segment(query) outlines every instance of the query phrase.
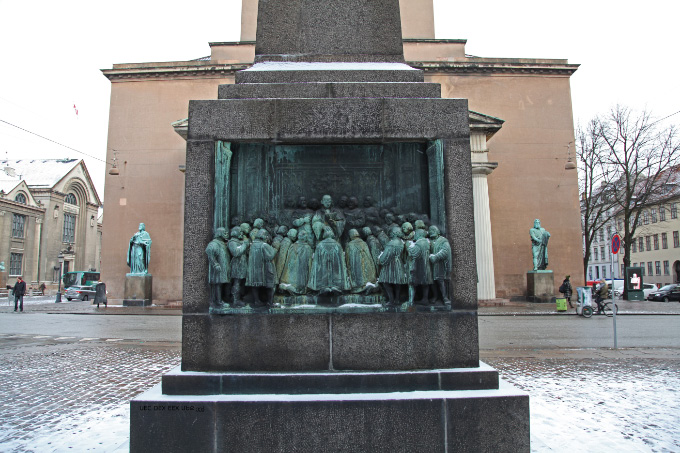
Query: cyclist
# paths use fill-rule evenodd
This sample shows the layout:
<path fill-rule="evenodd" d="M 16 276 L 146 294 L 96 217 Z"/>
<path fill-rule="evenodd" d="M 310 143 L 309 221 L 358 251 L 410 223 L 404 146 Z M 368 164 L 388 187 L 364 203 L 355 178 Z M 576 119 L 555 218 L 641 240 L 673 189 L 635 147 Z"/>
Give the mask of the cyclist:
<path fill-rule="evenodd" d="M 595 293 L 595 300 L 597 307 L 597 313 L 599 314 L 604 313 L 604 304 L 603 302 L 608 296 L 609 287 L 604 277 L 596 287 L 594 291 Z"/>

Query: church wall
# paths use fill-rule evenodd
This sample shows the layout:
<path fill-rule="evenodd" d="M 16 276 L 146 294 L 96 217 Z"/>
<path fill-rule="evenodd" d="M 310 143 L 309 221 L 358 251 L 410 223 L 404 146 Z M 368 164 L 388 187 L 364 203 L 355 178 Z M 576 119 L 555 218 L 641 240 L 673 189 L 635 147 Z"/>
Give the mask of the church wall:
<path fill-rule="evenodd" d="M 552 235 L 549 244 L 549 269 L 554 270 L 556 288 L 567 273 L 571 274 L 574 285 L 582 285 L 582 253 L 578 198 L 577 171 L 564 169 L 567 157 L 567 144 L 574 140 L 569 78 L 565 76 L 507 75 L 442 75 L 426 76 L 427 81 L 441 83 L 443 97 L 468 97 L 470 109 L 505 120 L 504 127 L 489 141 L 489 161 L 498 162 L 499 166 L 488 178 L 497 298 L 521 297 L 526 292 L 526 272 L 532 268 L 529 232 L 535 218 L 539 218 L 542 224 Z"/>
<path fill-rule="evenodd" d="M 218 84 L 233 82 L 233 78 L 215 78 L 187 79 L 124 80 L 112 82 L 107 160 L 112 161 L 116 149 L 120 176 L 106 175 L 105 184 L 106 203 L 102 239 L 102 281 L 106 282 L 110 298 L 114 303 L 123 296 L 125 274 L 130 271 L 125 261 L 129 240 L 137 230 L 140 222 L 144 222 L 152 240 L 149 272 L 153 275 L 153 298 L 157 304 L 181 300 L 184 186 L 184 176 L 178 167 L 185 164 L 186 142 L 174 132 L 171 123 L 188 116 L 188 100 L 193 99 L 216 99 Z"/>

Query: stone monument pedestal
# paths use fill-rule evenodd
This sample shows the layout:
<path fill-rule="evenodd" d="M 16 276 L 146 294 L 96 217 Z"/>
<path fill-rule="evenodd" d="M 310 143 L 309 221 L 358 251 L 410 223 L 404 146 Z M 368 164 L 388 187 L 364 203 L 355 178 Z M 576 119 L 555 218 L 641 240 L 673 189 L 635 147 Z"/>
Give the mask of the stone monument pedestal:
<path fill-rule="evenodd" d="M 552 270 L 527 271 L 527 300 L 533 302 L 546 303 L 550 302 L 552 297 L 554 297 L 554 275 Z"/>
<path fill-rule="evenodd" d="M 152 303 L 152 275 L 148 274 L 142 275 L 130 274 L 126 274 L 124 292 L 123 306 L 150 306 Z"/>
<path fill-rule="evenodd" d="M 5 289 L 7 285 L 8 276 L 8 272 L 6 271 L 0 271 L 0 288 Z"/>
<path fill-rule="evenodd" d="M 327 451 L 416 452 L 471 451 L 530 451 L 529 396 L 498 379 L 498 372 L 480 361 L 479 367 L 405 372 L 240 373 L 181 372 L 178 368 L 165 375 L 161 383 L 131 401 L 131 428 L 130 451 L 237 451 L 241 452 L 284 451 L 312 452 Z"/>

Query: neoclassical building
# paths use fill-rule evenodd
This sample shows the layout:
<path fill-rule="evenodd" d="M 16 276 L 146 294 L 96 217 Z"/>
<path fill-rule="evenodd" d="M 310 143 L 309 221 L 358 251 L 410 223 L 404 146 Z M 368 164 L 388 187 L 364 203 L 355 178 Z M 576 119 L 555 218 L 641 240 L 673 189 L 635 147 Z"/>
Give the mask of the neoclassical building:
<path fill-rule="evenodd" d="M 49 286 L 58 282 L 59 268 L 58 256 L 61 252 L 64 256 L 64 272 L 84 270 L 99 270 L 101 250 L 101 224 L 98 220 L 98 212 L 101 202 L 83 160 L 75 159 L 27 159 L 23 160 L 0 161 L 0 231 L 5 240 L 0 243 L 0 261 L 4 260 L 9 283 L 14 283 L 20 274 L 30 284 L 45 283 Z"/>
<path fill-rule="evenodd" d="M 579 66 L 562 59 L 494 58 L 469 56 L 465 51 L 466 39 L 435 39 L 433 0 L 401 0 L 404 53 L 408 64 L 425 72 L 425 82 L 440 83 L 443 97 L 469 99 L 478 272 L 478 295 L 481 300 L 523 298 L 526 294 L 526 273 L 532 266 L 529 231 L 536 217 L 551 233 L 549 269 L 555 270 L 557 285 L 566 274 L 581 276 L 582 259 L 577 176 L 575 171 L 565 169 L 569 144 L 574 141 L 570 78 Z M 210 43 L 210 55 L 190 61 L 118 64 L 102 72 L 112 82 L 107 160 L 117 159 L 120 175 L 106 175 L 105 188 L 108 201 L 102 247 L 102 278 L 107 282 L 112 299 L 121 298 L 127 267 L 125 257 L 128 239 L 143 221 L 153 239 L 150 273 L 154 276 L 154 302 L 160 304 L 181 301 L 183 222 L 184 189 L 185 141 L 189 99 L 216 99 L 219 85 L 234 83 L 235 72 L 251 67 L 254 57 L 257 8 L 257 0 L 242 0 L 241 41 Z"/>

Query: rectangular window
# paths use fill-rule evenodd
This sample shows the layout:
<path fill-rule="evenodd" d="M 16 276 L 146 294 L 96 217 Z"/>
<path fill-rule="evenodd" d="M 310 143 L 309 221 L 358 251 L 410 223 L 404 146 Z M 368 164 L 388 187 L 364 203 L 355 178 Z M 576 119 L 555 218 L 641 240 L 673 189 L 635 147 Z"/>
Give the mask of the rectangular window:
<path fill-rule="evenodd" d="M 635 240 L 633 238 L 631 245 L 632 254 L 637 252 L 637 244 Z"/>
<path fill-rule="evenodd" d="M 625 274 L 625 268 L 624 264 L 621 264 L 620 271 L 620 276 L 624 276 Z"/>
<path fill-rule="evenodd" d="M 647 251 L 651 251 L 652 250 L 651 245 L 651 236 L 647 236 L 645 237 L 646 249 Z"/>
<path fill-rule="evenodd" d="M 11 276 L 17 276 L 22 275 L 22 268 L 23 254 L 17 253 L 10 253 L 10 267 L 9 271 Z"/>
<path fill-rule="evenodd" d="M 637 218 L 637 227 L 643 226 L 642 225 L 642 216 L 639 215 Z"/>
<path fill-rule="evenodd" d="M 602 241 L 604 240 L 604 232 L 601 228 L 599 231 L 599 240 Z"/>
<path fill-rule="evenodd" d="M 660 221 L 662 222 L 666 220 L 666 207 L 662 205 L 659 209 Z"/>
<path fill-rule="evenodd" d="M 643 237 L 639 237 L 638 240 L 638 247 L 640 252 L 643 252 L 644 250 L 644 245 L 643 241 L 644 241 Z"/>
<path fill-rule="evenodd" d="M 653 268 L 653 261 L 652 263 L 651 261 L 647 263 L 647 268 L 649 277 L 654 275 Z"/>
<path fill-rule="evenodd" d="M 619 231 L 623 231 L 624 227 L 623 229 L 623 221 L 620 217 L 618 220 L 618 229 Z"/>
<path fill-rule="evenodd" d="M 644 225 L 648 225 L 649 223 L 649 214 L 647 210 L 643 211 L 643 223 Z"/>
<path fill-rule="evenodd" d="M 637 267 L 637 263 L 633 263 L 632 267 Z"/>
<path fill-rule="evenodd" d="M 651 222 L 653 223 L 657 223 L 657 212 L 655 208 L 654 208 L 652 209 L 651 210 Z"/>
<path fill-rule="evenodd" d="M 607 228 L 607 238 L 608 240 L 611 239 L 612 235 L 612 229 L 611 225 L 608 225 Z"/>
<path fill-rule="evenodd" d="M 606 270 L 606 266 L 602 266 L 602 278 L 607 278 Z"/>
<path fill-rule="evenodd" d="M 75 233 L 76 216 L 72 214 L 64 214 L 63 240 L 63 242 L 74 243 Z"/>
<path fill-rule="evenodd" d="M 654 234 L 653 236 L 654 250 L 659 250 L 659 238 L 658 234 Z"/>
<path fill-rule="evenodd" d="M 25 222 L 27 216 L 17 214 L 13 214 L 12 227 L 12 237 L 17 238 L 24 238 Z"/>
<path fill-rule="evenodd" d="M 671 206 L 671 219 L 677 219 L 677 203 L 672 203 Z"/>
<path fill-rule="evenodd" d="M 602 247 L 601 245 L 600 250 L 601 259 L 604 260 L 606 259 L 605 254 L 605 249 L 603 245 Z"/>
<path fill-rule="evenodd" d="M 661 275 L 661 265 L 660 261 L 655 261 L 655 265 L 656 275 Z"/>
<path fill-rule="evenodd" d="M 645 269 L 644 262 L 641 262 L 640 264 L 641 270 L 642 272 L 641 271 L 642 276 L 645 276 Z"/>
<path fill-rule="evenodd" d="M 664 275 L 670 275 L 670 265 L 668 260 L 666 260 L 663 262 L 664 268 Z"/>
<path fill-rule="evenodd" d="M 595 247 L 593 249 L 594 260 L 597 261 L 599 260 L 598 249 L 599 248 Z"/>
<path fill-rule="evenodd" d="M 668 245 L 667 232 L 666 234 L 665 232 L 661 234 L 662 242 L 662 248 L 664 249 L 668 249 Z"/>
<path fill-rule="evenodd" d="M 680 247 L 680 236 L 678 231 L 673 231 L 673 236 L 674 248 L 676 248 Z"/>

